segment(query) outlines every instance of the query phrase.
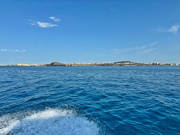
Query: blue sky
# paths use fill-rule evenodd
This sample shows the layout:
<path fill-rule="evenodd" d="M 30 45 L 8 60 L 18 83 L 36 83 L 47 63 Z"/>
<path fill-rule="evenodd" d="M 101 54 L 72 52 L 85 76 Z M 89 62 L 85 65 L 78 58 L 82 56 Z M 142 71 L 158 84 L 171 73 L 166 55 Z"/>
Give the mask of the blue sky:
<path fill-rule="evenodd" d="M 97 0 L 0 0 L 0 64 L 15 64 L 20 63 L 39 64 L 48 63 L 56 61 L 64 63 L 81 62 L 110 62 L 123 61 L 127 60 L 137 62 L 165 62 L 180 63 L 180 0 Z"/>

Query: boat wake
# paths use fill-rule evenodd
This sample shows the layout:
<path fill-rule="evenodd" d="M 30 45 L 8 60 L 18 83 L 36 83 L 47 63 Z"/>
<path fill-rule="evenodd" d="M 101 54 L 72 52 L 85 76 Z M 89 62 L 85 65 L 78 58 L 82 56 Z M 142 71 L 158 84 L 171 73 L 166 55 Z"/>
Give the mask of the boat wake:
<path fill-rule="evenodd" d="M 1 117 L 0 120 L 0 135 L 25 135 L 23 134 L 30 135 L 34 134 L 39 135 L 66 135 L 98 135 L 99 133 L 99 129 L 97 125 L 92 121 L 90 121 L 83 117 L 78 116 L 73 113 L 73 111 L 54 109 L 47 109 L 47 110 L 34 113 L 31 113 L 31 115 L 25 116 L 21 116 L 21 118 L 15 117 L 17 118 L 13 118 L 10 116 L 6 115 Z"/>

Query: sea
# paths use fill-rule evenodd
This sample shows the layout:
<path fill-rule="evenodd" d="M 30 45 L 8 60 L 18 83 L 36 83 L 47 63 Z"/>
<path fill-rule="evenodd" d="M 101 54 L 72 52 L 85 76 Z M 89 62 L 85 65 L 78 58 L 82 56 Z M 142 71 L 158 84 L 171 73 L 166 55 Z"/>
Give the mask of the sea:
<path fill-rule="evenodd" d="M 0 135 L 180 135 L 180 66 L 108 66 L 66 67 L 54 66 L 52 67 L 0 67 Z"/>

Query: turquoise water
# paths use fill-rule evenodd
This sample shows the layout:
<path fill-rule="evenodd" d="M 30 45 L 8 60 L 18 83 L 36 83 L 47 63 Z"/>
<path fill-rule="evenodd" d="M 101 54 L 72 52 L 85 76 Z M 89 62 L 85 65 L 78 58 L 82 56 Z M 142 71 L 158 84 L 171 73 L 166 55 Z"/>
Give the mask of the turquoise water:
<path fill-rule="evenodd" d="M 3 135 L 29 135 L 35 134 L 42 135 L 47 135 L 51 134 L 56 135 L 96 135 L 100 134 L 111 135 L 135 135 L 140 134 L 163 135 L 180 135 L 180 67 L 168 66 L 154 66 L 144 67 L 132 66 L 130 67 L 0 67 L 0 134 Z"/>

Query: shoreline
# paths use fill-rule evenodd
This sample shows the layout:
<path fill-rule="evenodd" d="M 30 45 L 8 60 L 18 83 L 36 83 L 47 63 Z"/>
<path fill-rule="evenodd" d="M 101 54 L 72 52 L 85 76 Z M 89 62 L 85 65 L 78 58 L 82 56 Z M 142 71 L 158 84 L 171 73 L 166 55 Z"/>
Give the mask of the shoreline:
<path fill-rule="evenodd" d="M 140 63 L 127 61 L 123 61 L 121 62 L 105 63 L 66 63 L 54 62 L 46 64 L 27 64 L 21 63 L 13 65 L 0 65 L 1 67 L 4 66 L 180 66 L 180 64 L 176 63 L 164 63 L 160 62 L 154 63 Z"/>

